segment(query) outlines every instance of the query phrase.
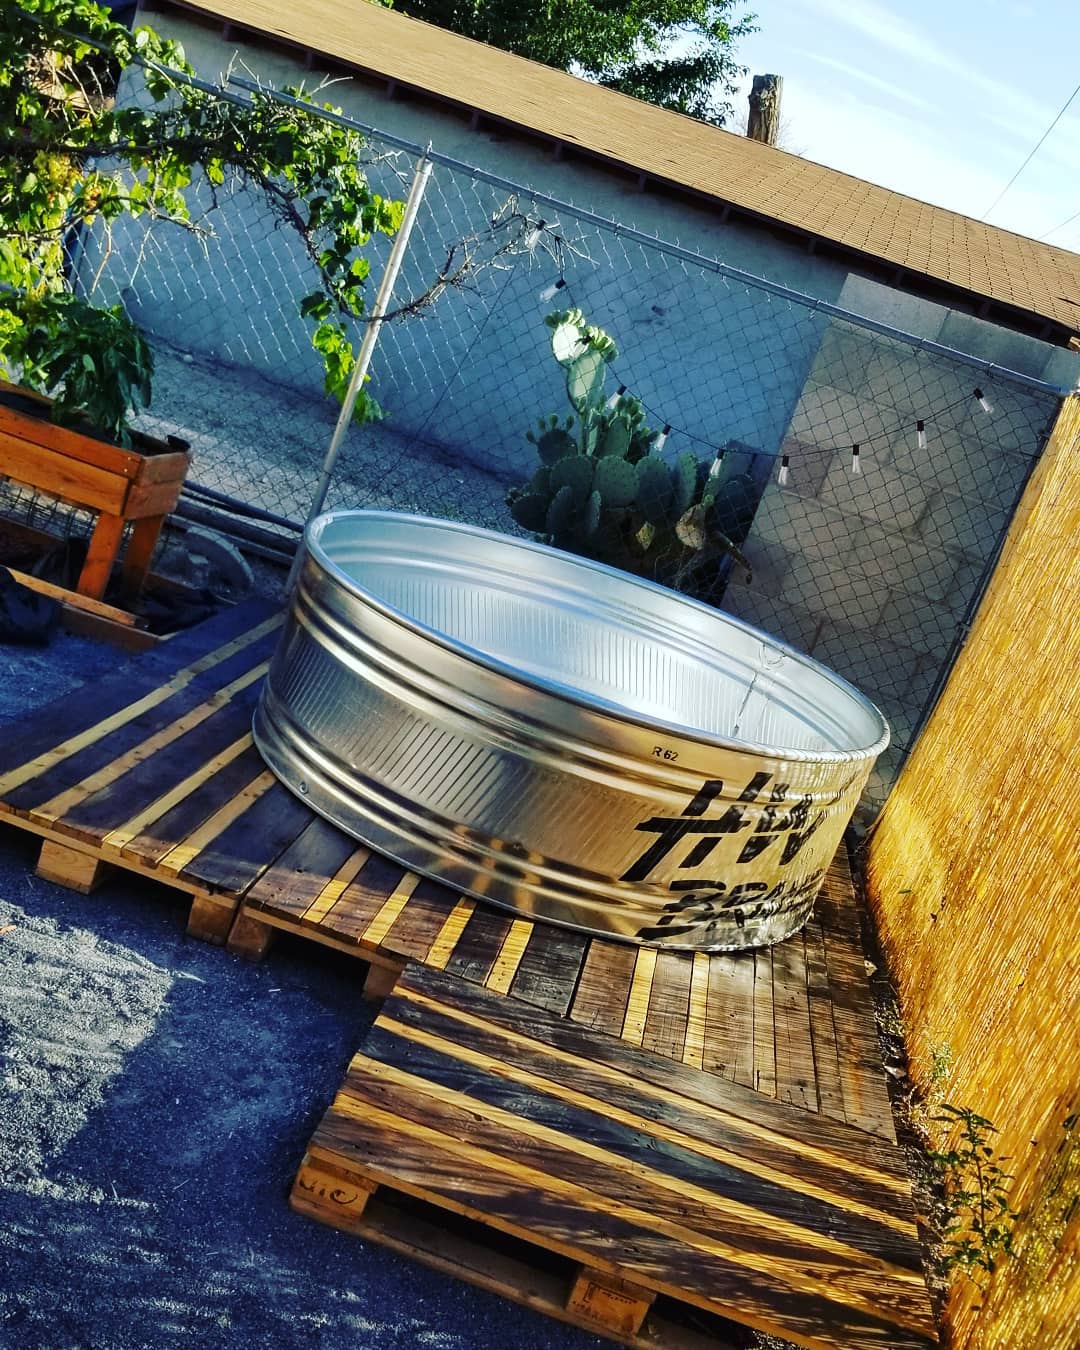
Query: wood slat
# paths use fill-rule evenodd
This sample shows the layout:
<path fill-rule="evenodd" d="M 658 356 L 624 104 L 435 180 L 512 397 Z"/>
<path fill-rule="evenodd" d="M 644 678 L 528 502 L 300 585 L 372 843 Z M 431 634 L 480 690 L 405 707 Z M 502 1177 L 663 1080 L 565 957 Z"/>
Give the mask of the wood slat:
<path fill-rule="evenodd" d="M 818 1099 L 809 1007 L 809 995 L 802 933 L 770 949 L 773 983 L 775 1054 L 777 1095 L 780 1100 L 810 1111 L 818 1111 Z"/>
<path fill-rule="evenodd" d="M 585 935 L 538 922 L 534 926 L 510 986 L 511 996 L 554 1013 L 564 1014 L 570 1006 L 589 942 Z"/>
<path fill-rule="evenodd" d="M 224 707 L 216 708 L 175 739 L 172 753 L 152 753 L 144 759 L 134 755 L 122 773 L 111 775 L 97 790 L 76 797 L 56 820 L 58 827 L 86 840 L 104 840 L 127 822 L 140 817 L 164 799 L 169 799 L 182 785 L 196 786 L 200 778 L 193 778 L 191 766 L 225 762 L 231 750 L 236 753 L 250 743 L 250 725 L 257 689 L 251 683 Z M 169 808 L 163 804 L 158 814 Z"/>
<path fill-rule="evenodd" d="M 422 1017 L 396 1018 L 393 1003 L 366 1041 L 342 1090 L 352 1092 L 353 1073 L 385 1078 L 384 1067 L 406 1075 L 418 1095 L 430 1085 L 490 1106 L 525 1112 L 530 1122 L 556 1126 L 570 1140 L 594 1146 L 603 1139 L 620 1157 L 663 1171 L 680 1200 L 700 1202 L 702 1222 L 717 1225 L 728 1210 L 726 1199 L 715 1212 L 708 1212 L 713 1199 L 693 1189 L 711 1177 L 727 1198 L 767 1215 L 763 1225 L 772 1233 L 790 1223 L 816 1224 L 825 1247 L 835 1245 L 833 1236 L 844 1224 L 865 1251 L 911 1270 L 918 1268 L 918 1251 L 911 1221 L 884 1208 L 847 1203 L 848 1184 L 821 1187 L 803 1179 L 800 1157 L 775 1153 L 770 1161 L 751 1160 L 742 1152 L 737 1129 L 730 1131 L 728 1147 L 718 1147 L 693 1135 L 694 1116 L 683 1122 L 675 1112 L 663 1121 L 646 1117 L 639 1108 L 635 1085 L 620 1076 L 593 1072 L 586 1063 L 571 1078 L 568 1064 L 527 1042 L 503 1039 L 481 1026 L 454 1019 L 442 1020 L 428 1008 Z M 569 1175 L 573 1172 L 573 1159 L 563 1159 Z"/>
<path fill-rule="evenodd" d="M 447 973 L 481 985 L 486 981 L 505 938 L 511 928 L 511 917 L 480 906 L 472 913 L 445 967 Z"/>
<path fill-rule="evenodd" d="M 719 953 L 710 957 L 706 1033 L 701 1067 L 706 1071 L 749 1087 L 754 1085 L 753 1035 L 754 1017 L 753 985 L 754 955 L 749 953 Z"/>
<path fill-rule="evenodd" d="M 620 1034 L 623 1027 L 636 958 L 636 948 L 597 938 L 590 944 L 570 1012 L 573 1020 L 588 1028 L 616 1036 Z"/>
<path fill-rule="evenodd" d="M 311 810 L 270 775 L 265 789 L 218 834 L 205 842 L 199 852 L 179 869 L 179 876 L 208 888 L 240 894 L 266 869 L 312 820 Z"/>
<path fill-rule="evenodd" d="M 836 1119 L 846 1119 L 840 1073 L 839 1057 L 829 987 L 824 945 L 820 927 L 813 918 L 804 931 L 804 947 L 806 962 L 809 1011 L 812 1033 L 815 1074 L 819 1108 L 824 1113 Z"/>
<path fill-rule="evenodd" d="M 776 1041 L 773 1008 L 772 964 L 769 949 L 762 949 L 754 952 L 753 978 L 753 1085 L 757 1090 L 770 1096 L 776 1096 Z"/>
<path fill-rule="evenodd" d="M 354 879 L 343 891 L 319 927 L 339 940 L 359 945 L 372 921 L 404 878 L 406 871 L 403 866 L 372 852 Z M 264 909 L 274 913 L 280 912 L 273 906 L 264 904 Z"/>
<path fill-rule="evenodd" d="M 534 924 L 530 919 L 515 919 L 512 923 L 486 982 L 486 986 L 491 992 L 504 994 L 509 992 L 533 932 Z"/>
<path fill-rule="evenodd" d="M 384 940 L 383 947 L 389 953 L 403 959 L 422 961 L 426 958 L 441 929 L 460 898 L 458 893 L 429 878 L 421 878 L 403 909 Z"/>
<path fill-rule="evenodd" d="M 671 952 L 660 952 L 657 957 L 641 1044 L 644 1049 L 676 1059 L 682 1059 L 689 1015 L 690 986 L 693 964 L 693 955 Z"/>
<path fill-rule="evenodd" d="M 97 701 L 82 694 L 80 716 L 69 735 L 54 741 L 50 748 L 6 772 L 0 779 L 0 797 L 7 807 L 21 813 L 40 808 L 55 819 L 67 807 L 61 804 L 63 793 L 83 791 L 87 780 L 106 773 L 125 756 L 146 751 L 147 741 L 156 736 L 164 746 L 181 720 L 201 710 L 207 717 L 232 695 L 260 678 L 276 639 L 273 627 L 266 633 L 246 634 L 179 671 L 163 683 L 154 684 L 146 693 L 98 721 Z"/>

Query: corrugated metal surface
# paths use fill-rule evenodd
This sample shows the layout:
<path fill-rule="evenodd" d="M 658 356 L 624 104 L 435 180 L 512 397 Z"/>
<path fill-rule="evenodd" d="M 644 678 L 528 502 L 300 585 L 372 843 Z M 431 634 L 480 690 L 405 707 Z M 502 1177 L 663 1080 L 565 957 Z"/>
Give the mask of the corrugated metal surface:
<path fill-rule="evenodd" d="M 612 91 L 368 3 L 319 0 L 186 0 L 185 7 L 227 20 L 406 85 L 410 85 L 661 179 L 708 195 L 890 263 L 1075 329 L 1080 325 L 1080 255 L 1017 235 Z"/>
<path fill-rule="evenodd" d="M 880 712 L 820 665 L 750 627 L 684 597 L 565 553 L 455 523 L 381 512 L 338 512 L 313 522 L 288 622 L 256 716 L 256 741 L 271 767 L 321 813 L 408 866 L 525 913 L 630 940 L 694 948 L 727 949 L 780 940 L 801 926 L 887 732 Z"/>

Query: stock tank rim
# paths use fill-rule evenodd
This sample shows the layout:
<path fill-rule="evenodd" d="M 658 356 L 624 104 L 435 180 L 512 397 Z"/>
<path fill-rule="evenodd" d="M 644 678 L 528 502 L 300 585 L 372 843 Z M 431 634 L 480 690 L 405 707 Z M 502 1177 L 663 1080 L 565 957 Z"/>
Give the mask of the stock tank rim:
<path fill-rule="evenodd" d="M 592 715 L 614 718 L 641 730 L 668 734 L 708 748 L 809 764 L 857 764 L 876 757 L 889 745 L 890 733 L 886 719 L 876 704 L 848 681 L 818 660 L 737 616 L 620 569 L 539 542 L 461 522 L 411 513 L 363 508 L 330 510 L 317 516 L 304 527 L 304 551 L 349 594 L 395 624 L 467 662 L 547 696 L 558 698 Z M 879 733 L 875 741 L 857 748 L 804 748 L 729 736 L 709 729 L 642 712 L 555 679 L 537 675 L 467 643 L 396 606 L 350 575 L 323 546 L 322 537 L 335 523 L 352 520 L 369 520 L 471 538 L 534 554 L 570 571 L 599 573 L 631 591 L 638 589 L 663 601 L 665 605 L 701 615 L 712 624 L 726 625 L 767 645 L 828 684 L 877 725 Z"/>

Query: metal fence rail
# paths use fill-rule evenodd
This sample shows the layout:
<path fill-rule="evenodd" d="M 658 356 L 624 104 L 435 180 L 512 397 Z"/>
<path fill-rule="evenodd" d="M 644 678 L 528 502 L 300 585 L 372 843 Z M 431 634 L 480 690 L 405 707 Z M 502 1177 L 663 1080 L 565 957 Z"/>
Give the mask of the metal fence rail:
<path fill-rule="evenodd" d="M 394 295 L 399 302 L 426 290 L 456 243 L 512 217 L 522 229 L 522 247 L 492 260 L 422 313 L 386 324 L 375 353 L 371 389 L 387 413 L 383 422 L 349 430 L 330 485 L 327 505 L 412 510 L 518 531 L 506 498 L 533 478 L 541 461 L 525 434 L 543 417 L 569 413 L 564 374 L 551 355 L 547 313 L 576 305 L 619 344 L 606 383 L 639 399 L 653 432 L 667 432 L 660 455 L 672 471 L 687 455 L 725 496 L 725 527 L 753 569 L 728 561 L 710 569 L 650 563 L 658 579 L 693 591 L 820 658 L 880 704 L 895 738 L 870 785 L 870 801 L 881 801 L 952 658 L 1059 405 L 1060 391 L 825 304 L 430 151 L 434 169 Z M 206 237 L 129 222 L 116 223 L 107 248 L 95 233 L 81 240 L 73 264 L 82 285 L 123 304 L 154 341 L 157 374 L 147 429 L 180 433 L 192 443 L 196 482 L 293 522 L 305 518 L 336 416 L 296 300 L 311 288 L 306 259 L 252 193 L 225 184 L 203 200 Z M 368 128 L 369 178 L 378 192 L 404 198 L 418 147 Z M 390 243 L 377 239 L 371 249 L 373 278 L 382 270 Z"/>

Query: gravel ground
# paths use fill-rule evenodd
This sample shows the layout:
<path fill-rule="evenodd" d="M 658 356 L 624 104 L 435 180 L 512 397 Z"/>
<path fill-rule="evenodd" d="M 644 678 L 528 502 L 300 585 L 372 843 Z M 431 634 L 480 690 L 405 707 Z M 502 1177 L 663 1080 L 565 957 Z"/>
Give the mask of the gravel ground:
<path fill-rule="evenodd" d="M 22 831 L 0 826 L 0 1346 L 16 1348 L 224 1346 L 460 1347 L 464 1350 L 597 1347 L 608 1344 L 291 1213 L 287 1193 L 307 1141 L 373 1015 L 358 997 L 363 965 L 312 945 L 285 940 L 258 966 L 184 936 L 185 907 L 175 894 L 133 878 L 119 878 L 87 898 L 33 877 L 35 842 Z M 113 649 L 61 634 L 46 652 L 0 647 L 0 730 L 71 688 L 114 670 L 121 659 Z"/>

